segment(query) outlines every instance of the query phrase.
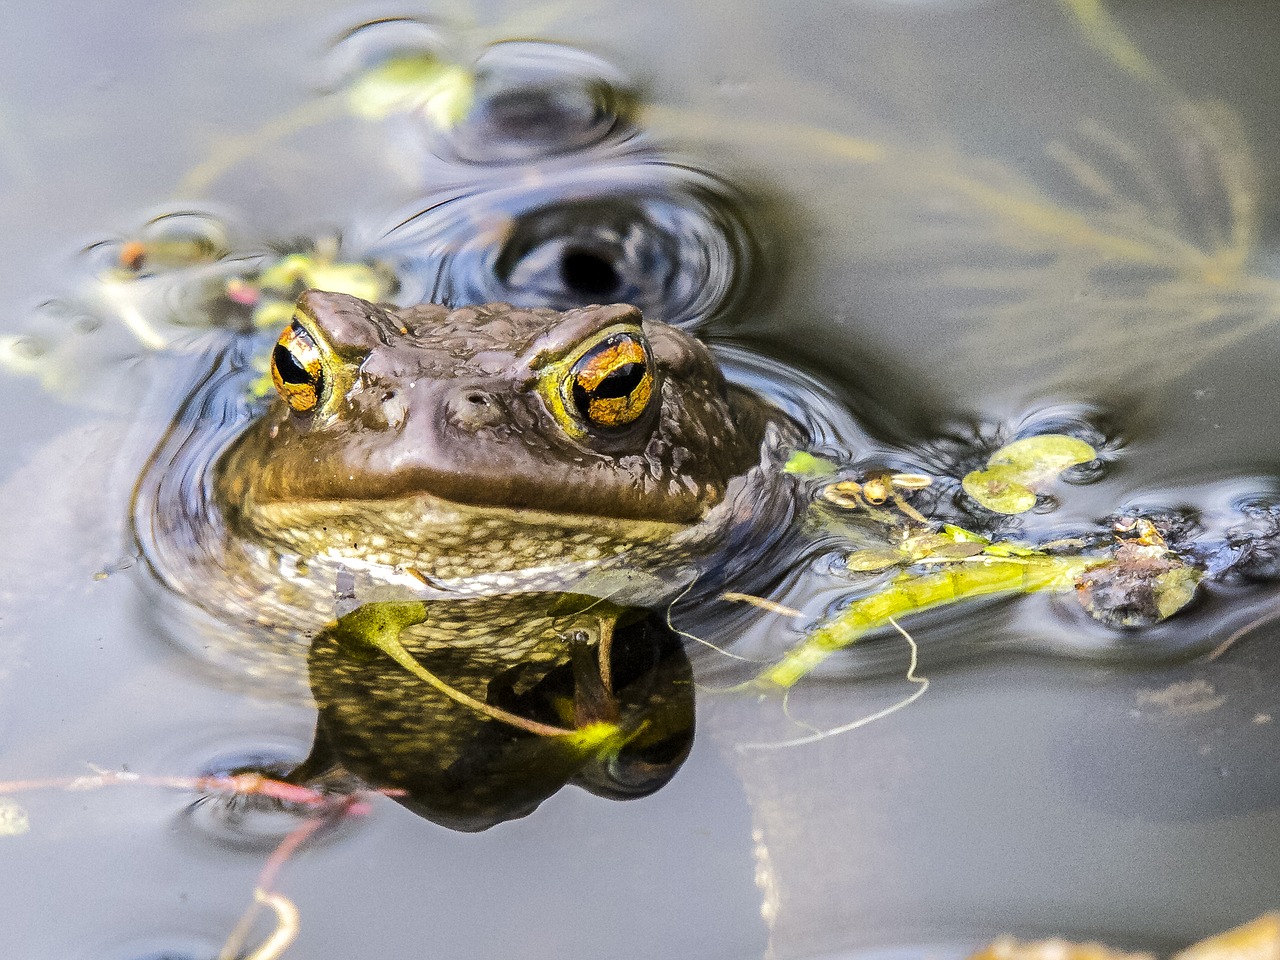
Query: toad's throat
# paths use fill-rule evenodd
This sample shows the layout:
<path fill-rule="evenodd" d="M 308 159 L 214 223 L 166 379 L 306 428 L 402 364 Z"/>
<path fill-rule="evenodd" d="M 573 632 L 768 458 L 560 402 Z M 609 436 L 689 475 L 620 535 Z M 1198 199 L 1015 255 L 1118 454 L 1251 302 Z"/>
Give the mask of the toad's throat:
<path fill-rule="evenodd" d="M 427 493 L 382 500 L 318 500 L 262 503 L 246 502 L 224 505 L 230 525 L 254 541 L 308 557 L 339 557 L 390 566 L 413 567 L 431 580 L 446 581 L 521 570 L 593 566 L 639 548 L 668 543 L 688 528 L 687 524 L 534 510 L 498 509 L 449 501 Z"/>

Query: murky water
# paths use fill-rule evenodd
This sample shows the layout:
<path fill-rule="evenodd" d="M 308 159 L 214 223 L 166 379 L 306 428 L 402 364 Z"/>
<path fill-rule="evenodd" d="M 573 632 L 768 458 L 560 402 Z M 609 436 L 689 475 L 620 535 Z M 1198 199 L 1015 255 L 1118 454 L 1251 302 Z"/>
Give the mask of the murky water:
<path fill-rule="evenodd" d="M 505 300 L 560 308 L 601 299 L 628 300 L 711 341 L 734 380 L 765 393 L 809 426 L 818 450 L 845 464 L 933 467 L 1012 437 L 1069 424 L 1105 451 L 1103 468 L 1055 491 L 1057 508 L 1024 521 L 1032 540 L 1099 530 L 1118 510 L 1180 514 L 1206 543 L 1269 509 L 1280 473 L 1276 389 L 1275 106 L 1256 81 L 1273 69 L 1277 24 L 1266 4 L 1116 4 L 1116 31 L 1051 3 L 919 4 L 862 2 L 805 6 L 448 6 L 416 22 L 375 23 L 384 9 L 221 3 L 188 10 L 65 4 L 15 12 L 0 67 L 6 316 L 10 363 L 32 375 L 0 374 L 7 456 L 0 467 L 9 524 L 0 606 L 0 780 L 73 777 L 95 768 L 178 776 L 301 760 L 310 748 L 315 711 L 306 699 L 232 668 L 206 624 L 166 600 L 132 542 L 128 514 L 133 486 L 182 403 L 201 383 L 202 419 L 182 421 L 206 456 L 246 414 L 247 358 L 276 332 L 249 333 L 251 307 L 228 296 L 227 280 L 319 239 L 345 260 L 379 259 L 395 270 L 397 302 Z M 1078 935 L 1149 947 L 1175 945 L 1251 917 L 1279 901 L 1274 629 L 1265 623 L 1214 660 L 1206 652 L 1276 606 L 1265 556 L 1250 573 L 1212 585 L 1198 606 L 1144 633 L 1118 633 L 1090 620 L 1070 597 L 968 605 L 910 621 L 929 688 L 907 708 L 842 735 L 782 750 L 768 745 L 872 716 L 922 688 L 906 677 L 909 647 L 895 634 L 840 655 L 782 701 L 714 692 L 735 673 L 721 656 L 693 647 L 700 734 L 679 776 L 652 797 L 625 805 L 564 789 L 529 816 L 477 835 L 450 833 L 382 797 L 284 866 L 278 886 L 300 910 L 300 937 L 287 956 L 837 956 L 909 946 L 913 955 L 957 955 L 996 932 Z M 216 957 L 291 818 L 140 786 L 21 794 L 31 829 L 4 844 L 0 943 L 13 957 Z M 474 63 L 479 106 L 448 134 L 409 117 L 357 119 L 334 91 L 401 43 Z M 777 659 L 806 629 L 776 614 L 727 609 L 697 629 L 751 659 Z M 811 617 L 844 604 L 853 588 L 818 542 L 772 589 Z M 99 282 L 136 236 L 198 238 L 199 261 L 113 285 Z"/>

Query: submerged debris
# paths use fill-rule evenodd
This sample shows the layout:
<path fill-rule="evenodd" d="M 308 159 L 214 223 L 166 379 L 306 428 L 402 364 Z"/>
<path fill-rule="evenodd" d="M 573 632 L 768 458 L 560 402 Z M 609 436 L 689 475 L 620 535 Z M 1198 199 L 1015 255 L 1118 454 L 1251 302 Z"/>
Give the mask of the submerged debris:
<path fill-rule="evenodd" d="M 1081 604 L 1090 615 L 1108 626 L 1129 629 L 1149 626 L 1168 618 L 1191 602 L 1203 575 L 1201 570 L 1186 563 L 1169 549 L 1161 539 L 1154 543 L 1141 538 L 1121 541 L 1108 561 L 1090 570 L 1078 581 L 1076 594 Z"/>

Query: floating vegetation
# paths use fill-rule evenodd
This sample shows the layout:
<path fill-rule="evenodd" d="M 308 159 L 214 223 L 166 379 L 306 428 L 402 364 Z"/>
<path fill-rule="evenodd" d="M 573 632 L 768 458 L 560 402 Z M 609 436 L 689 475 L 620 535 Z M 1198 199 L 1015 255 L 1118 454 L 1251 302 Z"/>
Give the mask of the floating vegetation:
<path fill-rule="evenodd" d="M 1047 434 L 1013 441 L 992 454 L 985 469 L 967 473 L 962 482 L 964 491 L 985 508 L 997 513 L 1013 515 L 1027 512 L 1036 506 L 1038 490 L 1071 467 L 1091 462 L 1098 456 L 1093 447 L 1078 438 L 1056 434 Z"/>
<path fill-rule="evenodd" d="M 1231 519 L 1209 534 L 1180 512 L 1155 509 L 1123 511 L 1097 529 L 1038 542 L 1021 539 L 1007 521 L 998 536 L 988 536 L 938 516 L 926 516 L 909 502 L 910 496 L 946 480 L 924 474 L 873 471 L 858 478 L 829 479 L 812 491 L 812 509 L 836 544 L 846 544 L 837 570 L 862 585 L 839 609 L 810 628 L 801 641 L 757 674 L 750 687 L 788 690 L 834 655 L 904 617 L 983 598 L 1038 593 L 1073 595 L 1085 613 L 1106 628 L 1125 632 L 1157 625 L 1190 606 L 1205 582 L 1227 580 L 1245 574 L 1253 557 L 1268 556 L 1277 527 L 1255 520 L 1270 515 L 1256 496 L 1231 505 Z M 1074 437 L 1053 434 L 1022 438 L 1001 448 L 990 458 L 988 471 L 1001 466 L 1006 486 L 1022 486 L 1031 502 L 1035 501 L 1034 489 L 1073 466 L 1093 461 L 1094 447 Z M 796 471 L 826 479 L 825 461 L 809 456 L 791 459 Z M 1005 494 L 988 482 L 981 495 L 995 499 Z M 834 519 L 853 525 L 847 535 Z M 1017 517 L 1011 509 L 996 514 Z"/>
<path fill-rule="evenodd" d="M 377 262 L 344 261 L 340 259 L 339 245 L 335 237 L 318 241 L 311 250 L 287 254 L 268 263 L 254 275 L 227 281 L 226 299 L 252 308 L 252 323 L 259 328 L 278 328 L 288 324 L 294 313 L 296 301 L 302 292 L 311 289 L 348 294 L 372 302 L 386 302 L 397 288 L 397 280 L 389 267 Z"/>
<path fill-rule="evenodd" d="M 402 53 L 355 76 L 346 89 L 347 102 L 357 115 L 368 118 L 378 118 L 401 112 L 417 112 L 438 128 L 448 129 L 459 123 L 470 110 L 474 99 L 475 77 L 471 69 L 443 60 L 431 52 Z"/>
<path fill-rule="evenodd" d="M 790 474 L 811 477 L 819 477 L 830 476 L 836 472 L 837 466 L 832 462 L 807 451 L 797 451 L 791 454 L 784 466 L 784 471 Z"/>

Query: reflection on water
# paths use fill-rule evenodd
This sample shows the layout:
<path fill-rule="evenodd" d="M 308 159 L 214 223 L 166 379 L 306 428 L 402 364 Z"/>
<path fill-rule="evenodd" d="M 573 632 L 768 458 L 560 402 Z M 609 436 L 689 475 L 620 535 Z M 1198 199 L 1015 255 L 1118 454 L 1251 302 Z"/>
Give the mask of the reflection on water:
<path fill-rule="evenodd" d="M 352 30 L 330 50 L 327 95 L 251 143 L 208 158 L 188 181 L 215 196 L 88 251 L 80 293 L 44 304 L 29 336 L 4 344 L 7 361 L 74 397 L 89 371 L 119 372 L 125 362 L 162 371 L 146 416 L 162 419 L 188 397 L 139 490 L 141 544 L 156 570 L 200 569 L 176 585 L 194 607 L 151 583 L 144 635 L 170 637 L 230 690 L 307 674 L 321 717 L 305 776 L 353 773 L 429 819 L 472 830 L 527 812 L 569 780 L 610 797 L 664 784 L 684 758 L 693 724 L 689 668 L 669 624 L 730 653 L 690 645 L 696 670 L 717 685 L 758 671 L 898 574 L 849 569 L 850 553 L 882 546 L 886 528 L 816 502 L 823 484 L 893 472 L 929 475 L 912 508 L 990 539 L 1105 549 L 1119 522 L 1150 521 L 1177 556 L 1206 574 L 1195 603 L 1169 621 L 1134 631 L 1098 623 L 1071 594 L 949 609 L 906 621 L 912 645 L 887 630 L 829 658 L 821 681 L 797 685 L 785 704 L 713 693 L 705 722 L 748 787 L 775 951 L 795 956 L 1014 924 L 1044 931 L 1122 929 L 1143 942 L 1240 920 L 1275 888 L 1269 866 L 1225 879 L 1233 849 L 1274 840 L 1270 673 L 1265 644 L 1276 566 L 1274 398 L 1267 388 L 1277 293 L 1266 269 L 1261 189 L 1243 127 L 1224 109 L 1190 102 L 1093 5 L 1064 3 L 901 22 L 864 3 L 865 40 L 793 11 L 759 45 L 805 43 L 806 65 L 756 63 L 749 83 L 729 71 L 696 104 L 661 89 L 690 82 L 670 36 L 649 105 L 611 61 L 563 43 L 497 42 L 474 56 L 451 28 L 395 18 Z M 272 548 L 250 558 L 272 579 L 270 603 L 233 599 L 249 628 L 229 636 L 224 598 L 209 584 L 217 538 L 173 539 L 167 521 L 214 531 L 208 465 L 261 406 L 254 383 L 295 293 L 328 282 L 367 284 L 369 299 L 513 302 L 561 308 L 616 298 L 711 337 L 732 382 L 756 390 L 806 428 L 810 452 L 834 466 L 735 528 L 709 574 L 631 583 L 644 612 L 616 637 L 612 684 L 569 643 L 553 662 L 482 664 L 425 646 L 407 647 L 420 668 L 509 715 L 552 725 L 619 710 L 644 729 L 620 751 L 587 754 L 462 706 L 395 661 L 314 630 L 370 584 L 334 585 L 303 631 L 286 614 L 315 571 Z M 984 513 L 962 495 L 958 480 L 1009 440 L 1046 433 L 1081 437 L 1102 455 L 1043 493 L 1036 510 L 1012 520 Z M 353 131 L 344 101 L 356 77 L 410 54 L 442 84 L 436 95 Z M 737 748 L 844 726 L 898 702 L 909 650 L 933 680 L 928 697 L 855 735 L 766 755 Z M 987 35 L 1036 53 L 1044 78 L 1015 78 Z M 716 597 L 724 586 L 768 596 L 801 616 Z M 1013 650 L 1066 655 L 1054 665 L 972 657 Z M 719 23 L 710 9 L 683 12 L 690 38 Z M 670 155 L 653 131 L 683 136 L 697 162 Z M 760 193 L 733 186 L 763 172 L 773 185 Z M 471 98 L 457 125 L 439 124 L 462 98 Z M 1197 890 L 1231 888 L 1211 910 Z M 183 666 L 165 660 L 161 682 L 177 683 Z M 969 95 L 955 75 L 992 80 Z M 254 712 L 251 699 L 228 697 L 228 710 Z M 840 403 L 851 403 L 873 433 L 851 422 Z M 511 34 L 574 36 L 572 26 Z M 1134 874 L 1162 879 L 1157 897 Z"/>
<path fill-rule="evenodd" d="M 580 627 L 554 611 L 567 598 L 528 594 L 518 597 L 429 604 L 427 616 L 460 623 L 475 622 L 493 631 L 492 643 L 499 646 L 512 621 L 556 621 L 557 632 L 572 649 L 568 660 L 550 663 L 522 660 L 498 669 L 478 665 L 470 652 L 435 648 L 428 655 L 408 637 L 403 650 L 424 662 L 443 686 L 437 689 L 358 637 L 344 641 L 343 620 L 312 642 L 308 660 L 310 687 L 320 712 L 311 756 L 293 779 L 309 780 L 344 769 L 375 788 L 389 790 L 398 801 L 425 818 L 460 830 L 478 830 L 531 812 L 545 798 L 570 781 L 601 796 L 617 799 L 645 796 L 667 783 L 686 758 L 694 736 L 693 677 L 678 636 L 654 616 L 621 617 L 607 647 L 587 646 L 599 619 L 588 611 L 599 602 L 587 600 Z M 441 692 L 446 687 L 453 693 L 477 698 L 491 713 Z M 587 737 L 593 723 L 614 728 L 606 737 Z"/>

